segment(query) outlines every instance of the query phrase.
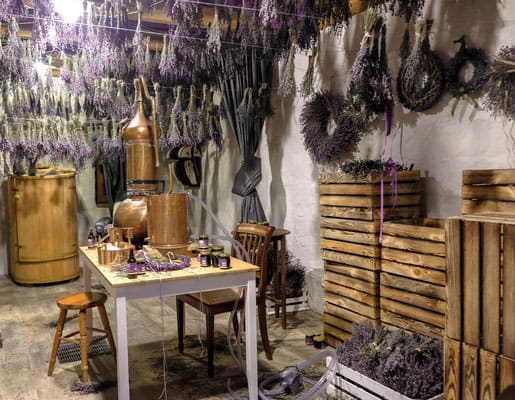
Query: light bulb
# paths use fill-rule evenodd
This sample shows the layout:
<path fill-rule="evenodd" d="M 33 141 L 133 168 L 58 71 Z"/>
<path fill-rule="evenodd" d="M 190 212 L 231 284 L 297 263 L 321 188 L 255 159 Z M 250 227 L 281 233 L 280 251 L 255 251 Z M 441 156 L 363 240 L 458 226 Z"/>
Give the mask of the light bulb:
<path fill-rule="evenodd" d="M 54 7 L 54 11 L 58 13 L 66 23 L 75 23 L 83 13 L 83 0 L 53 0 Z"/>

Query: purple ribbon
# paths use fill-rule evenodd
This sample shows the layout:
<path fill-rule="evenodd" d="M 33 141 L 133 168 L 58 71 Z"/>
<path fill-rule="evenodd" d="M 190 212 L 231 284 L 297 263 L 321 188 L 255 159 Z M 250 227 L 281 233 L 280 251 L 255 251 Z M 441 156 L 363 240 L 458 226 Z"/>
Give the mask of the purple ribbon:
<path fill-rule="evenodd" d="M 380 222 L 379 243 L 382 243 L 383 235 L 384 209 L 384 173 L 386 173 L 391 177 L 392 195 L 393 202 L 392 203 L 392 209 L 396 205 L 398 193 L 397 192 L 397 164 L 391 157 L 387 160 L 384 171 L 381 171 L 380 178 Z"/>

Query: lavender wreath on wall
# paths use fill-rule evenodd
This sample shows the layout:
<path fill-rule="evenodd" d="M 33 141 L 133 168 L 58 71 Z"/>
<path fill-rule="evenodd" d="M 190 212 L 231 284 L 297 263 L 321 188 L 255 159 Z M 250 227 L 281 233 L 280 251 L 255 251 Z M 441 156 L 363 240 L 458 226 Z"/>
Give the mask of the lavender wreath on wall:
<path fill-rule="evenodd" d="M 314 162 L 321 165 L 325 165 L 351 156 L 357 149 L 357 145 L 366 129 L 368 120 L 367 116 L 344 95 L 326 91 L 314 93 L 312 99 L 305 104 L 301 112 L 300 121 L 304 145 Z M 334 130 L 329 129 L 334 124 Z"/>

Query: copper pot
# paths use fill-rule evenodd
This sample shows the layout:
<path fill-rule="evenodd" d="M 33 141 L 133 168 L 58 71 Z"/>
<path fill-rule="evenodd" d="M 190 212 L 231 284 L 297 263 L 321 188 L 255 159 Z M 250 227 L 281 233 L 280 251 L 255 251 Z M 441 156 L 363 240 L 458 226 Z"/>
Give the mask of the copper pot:
<path fill-rule="evenodd" d="M 132 242 L 138 246 L 144 244 L 147 234 L 147 196 L 134 196 L 126 199 L 118 204 L 114 211 L 113 220 L 113 225 L 116 227 L 132 227 Z"/>
<path fill-rule="evenodd" d="M 187 193 L 168 193 L 170 194 L 151 195 L 147 197 L 147 230 L 149 238 L 149 244 L 154 247 L 169 248 L 183 247 L 188 245 L 189 241 L 188 211 L 187 202 Z"/>

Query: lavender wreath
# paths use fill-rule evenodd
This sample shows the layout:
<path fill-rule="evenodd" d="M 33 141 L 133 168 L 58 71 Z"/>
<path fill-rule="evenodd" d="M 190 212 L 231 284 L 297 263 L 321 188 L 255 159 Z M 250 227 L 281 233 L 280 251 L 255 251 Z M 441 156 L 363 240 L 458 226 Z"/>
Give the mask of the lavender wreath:
<path fill-rule="evenodd" d="M 486 104 L 487 109 L 491 112 L 494 117 L 502 115 L 511 120 L 515 120 L 515 45 L 502 47 L 493 59 L 491 72 L 488 83 L 484 86 L 487 93 Z"/>
<path fill-rule="evenodd" d="M 483 50 L 478 48 L 467 48 L 465 44 L 465 40 L 463 36 L 454 42 L 462 44 L 459 50 L 450 61 L 447 71 L 447 75 L 446 79 L 448 88 L 452 95 L 456 100 L 452 111 L 453 115 L 458 101 L 463 98 L 477 108 L 477 104 L 473 97 L 478 94 L 487 81 L 489 74 L 489 62 Z M 460 72 L 469 62 L 473 68 L 472 77 L 466 81 L 462 81 L 459 76 Z"/>
<path fill-rule="evenodd" d="M 349 98 L 341 94 L 327 91 L 322 91 L 314 94 L 312 99 L 305 104 L 300 114 L 301 131 L 304 138 L 304 145 L 314 162 L 322 165 L 326 165 L 352 155 L 357 150 L 357 145 L 366 129 L 368 118 Z M 330 134 L 329 130 L 330 124 L 334 124 L 335 128 Z"/>

